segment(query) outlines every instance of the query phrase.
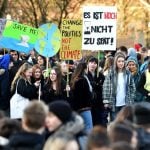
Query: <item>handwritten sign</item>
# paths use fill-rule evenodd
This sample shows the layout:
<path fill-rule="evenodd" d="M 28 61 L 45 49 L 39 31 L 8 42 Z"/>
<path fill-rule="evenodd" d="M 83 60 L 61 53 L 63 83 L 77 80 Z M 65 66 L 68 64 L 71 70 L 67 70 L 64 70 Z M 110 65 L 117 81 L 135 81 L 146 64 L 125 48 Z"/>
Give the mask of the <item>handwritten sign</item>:
<path fill-rule="evenodd" d="M 81 59 L 82 55 L 81 53 L 82 37 L 82 22 L 81 20 L 69 19 L 64 19 L 62 20 L 61 33 L 62 38 L 61 41 L 61 49 L 59 55 L 60 53 L 60 59 L 67 60 L 77 60 Z"/>
<path fill-rule="evenodd" d="M 82 48 L 84 50 L 116 50 L 116 27 L 117 11 L 116 7 L 98 6 L 87 6 L 83 7 L 83 24 Z"/>
<path fill-rule="evenodd" d="M 36 28 L 31 27 L 26 25 L 11 21 L 7 21 L 6 25 L 3 32 L 2 37 L 0 40 L 0 43 L 2 47 L 11 49 L 16 50 L 20 52 L 29 53 L 29 51 L 33 49 L 34 47 L 34 45 L 37 39 L 38 33 L 38 29 Z"/>
<path fill-rule="evenodd" d="M 47 57 L 51 57 L 55 55 L 56 55 L 56 54 L 59 50 L 60 49 L 61 37 L 60 30 L 59 30 L 57 25 L 53 23 L 46 23 L 48 24 L 44 24 L 39 27 L 39 32 L 38 39 L 35 44 L 35 48 L 37 52 L 43 56 Z"/>

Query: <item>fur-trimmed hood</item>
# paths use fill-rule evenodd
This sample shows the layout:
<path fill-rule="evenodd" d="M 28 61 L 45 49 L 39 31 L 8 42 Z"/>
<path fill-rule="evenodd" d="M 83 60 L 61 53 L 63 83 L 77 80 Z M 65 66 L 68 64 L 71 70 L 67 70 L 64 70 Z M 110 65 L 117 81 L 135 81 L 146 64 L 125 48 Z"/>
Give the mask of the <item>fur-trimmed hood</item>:
<path fill-rule="evenodd" d="M 73 116 L 71 120 L 65 124 L 60 127 L 59 129 L 56 133 L 57 135 L 57 132 L 62 132 L 60 131 L 64 132 L 68 132 L 71 133 L 75 135 L 79 134 L 80 132 L 84 130 L 84 122 L 82 118 L 78 114 L 74 113 L 73 112 Z"/>

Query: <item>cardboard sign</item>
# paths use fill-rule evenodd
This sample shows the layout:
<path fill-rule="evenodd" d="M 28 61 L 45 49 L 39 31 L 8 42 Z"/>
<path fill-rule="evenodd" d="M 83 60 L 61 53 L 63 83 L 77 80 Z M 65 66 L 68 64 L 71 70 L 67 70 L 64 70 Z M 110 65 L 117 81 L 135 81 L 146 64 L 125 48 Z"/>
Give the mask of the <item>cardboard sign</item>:
<path fill-rule="evenodd" d="M 29 51 L 33 49 L 34 47 L 34 45 L 37 39 L 38 33 L 38 29 L 36 28 L 31 27 L 26 25 L 11 21 L 7 21 L 5 28 L 3 32 L 2 37 L 0 40 L 0 44 L 2 47 L 11 49 L 16 50 L 20 52 L 29 53 Z"/>
<path fill-rule="evenodd" d="M 81 20 L 69 19 L 64 19 L 62 20 L 61 33 L 62 38 L 61 41 L 61 49 L 59 55 L 60 53 L 60 59 L 67 60 L 77 60 L 81 59 L 82 55 L 81 53 L 82 37 L 82 22 Z"/>
<path fill-rule="evenodd" d="M 82 45 L 82 49 L 85 50 L 116 50 L 116 27 L 117 11 L 116 7 L 100 6 L 85 6 L 87 7 L 83 7 L 83 22 Z"/>
<path fill-rule="evenodd" d="M 61 35 L 57 25 L 53 23 L 52 24 L 50 23 L 46 23 L 48 24 L 43 24 L 43 25 L 39 27 L 39 30 L 38 39 L 35 44 L 35 48 L 38 53 L 43 56 L 47 57 L 51 57 L 55 55 L 56 55 L 56 54 L 59 50 L 60 49 Z"/>

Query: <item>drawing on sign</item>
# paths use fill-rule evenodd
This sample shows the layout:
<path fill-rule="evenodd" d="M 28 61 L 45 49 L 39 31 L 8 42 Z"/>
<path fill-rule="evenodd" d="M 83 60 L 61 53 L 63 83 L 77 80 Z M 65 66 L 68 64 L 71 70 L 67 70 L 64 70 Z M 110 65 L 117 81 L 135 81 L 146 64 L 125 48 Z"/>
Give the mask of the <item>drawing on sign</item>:
<path fill-rule="evenodd" d="M 91 25 L 90 27 L 91 24 L 91 21 L 84 21 L 84 23 L 86 30 L 85 29 L 84 34 L 90 34 L 91 33 L 90 30 Z"/>
<path fill-rule="evenodd" d="M 30 38 L 28 35 L 21 35 L 21 42 L 16 44 L 19 45 L 26 47 L 30 47 L 29 46 L 28 42 Z"/>

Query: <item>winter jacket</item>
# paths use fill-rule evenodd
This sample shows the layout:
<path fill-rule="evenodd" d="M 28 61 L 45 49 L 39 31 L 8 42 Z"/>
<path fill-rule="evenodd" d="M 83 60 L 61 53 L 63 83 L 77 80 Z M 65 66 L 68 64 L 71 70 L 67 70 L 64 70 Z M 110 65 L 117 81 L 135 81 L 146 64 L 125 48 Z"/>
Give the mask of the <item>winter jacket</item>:
<path fill-rule="evenodd" d="M 96 72 L 94 76 L 92 76 L 92 75 L 89 71 L 87 75 L 90 82 L 92 86 L 93 90 L 93 94 L 92 105 L 93 107 L 97 107 L 103 109 L 103 104 L 102 95 L 102 91 L 103 83 L 105 78 L 103 74 L 101 73 L 100 72 L 98 78 Z"/>
<path fill-rule="evenodd" d="M 82 118 L 78 115 L 75 113 L 73 113 L 72 118 L 67 123 L 62 125 L 54 132 L 52 132 L 54 133 L 50 135 L 50 137 L 54 136 L 62 132 L 62 133 L 66 132 L 70 133 L 74 135 L 76 139 L 79 144 L 80 148 L 80 150 L 86 150 L 87 135 L 84 131 L 84 122 Z"/>
<path fill-rule="evenodd" d="M 72 90 L 72 102 L 71 106 L 72 106 L 74 110 L 79 111 L 85 108 L 90 108 L 91 106 L 92 96 L 92 92 L 90 90 L 89 85 L 86 78 L 84 76 L 80 76 L 80 77 L 75 83 L 75 85 L 73 89 Z"/>
<path fill-rule="evenodd" d="M 112 69 L 106 77 L 103 85 L 103 100 L 104 104 L 110 104 L 111 108 L 112 106 L 112 111 L 115 111 L 116 98 L 117 82 L 117 73 L 116 75 Z M 134 102 L 136 89 L 134 81 L 132 77 L 132 76 L 129 71 L 126 70 L 124 74 L 124 77 L 126 81 L 126 94 L 125 101 L 126 105 L 130 105 L 131 103 L 131 106 Z"/>
<path fill-rule="evenodd" d="M 67 99 L 66 96 L 67 98 L 67 93 L 65 89 L 66 89 L 66 82 L 63 80 L 62 79 L 61 86 L 61 92 L 58 94 L 56 94 L 56 90 L 52 89 L 50 83 L 46 83 L 43 87 L 42 94 L 42 99 L 46 104 L 50 104 L 49 103 L 54 101 L 57 100 L 66 100 Z"/>
<path fill-rule="evenodd" d="M 30 100 L 36 99 L 38 96 L 38 90 L 34 85 L 29 83 L 29 82 L 22 78 L 20 78 L 16 81 L 15 85 L 16 83 L 17 84 L 18 81 L 17 92 L 17 93 L 24 97 L 29 99 Z M 13 93 L 15 93 L 16 87 L 16 84 L 14 89 L 13 88 Z"/>
<path fill-rule="evenodd" d="M 8 150 L 42 150 L 44 143 L 44 136 L 36 133 L 27 132 L 23 131 L 25 132 L 17 133 L 15 134 L 10 137 L 10 139 L 9 143 L 6 147 L 5 149 Z"/>

